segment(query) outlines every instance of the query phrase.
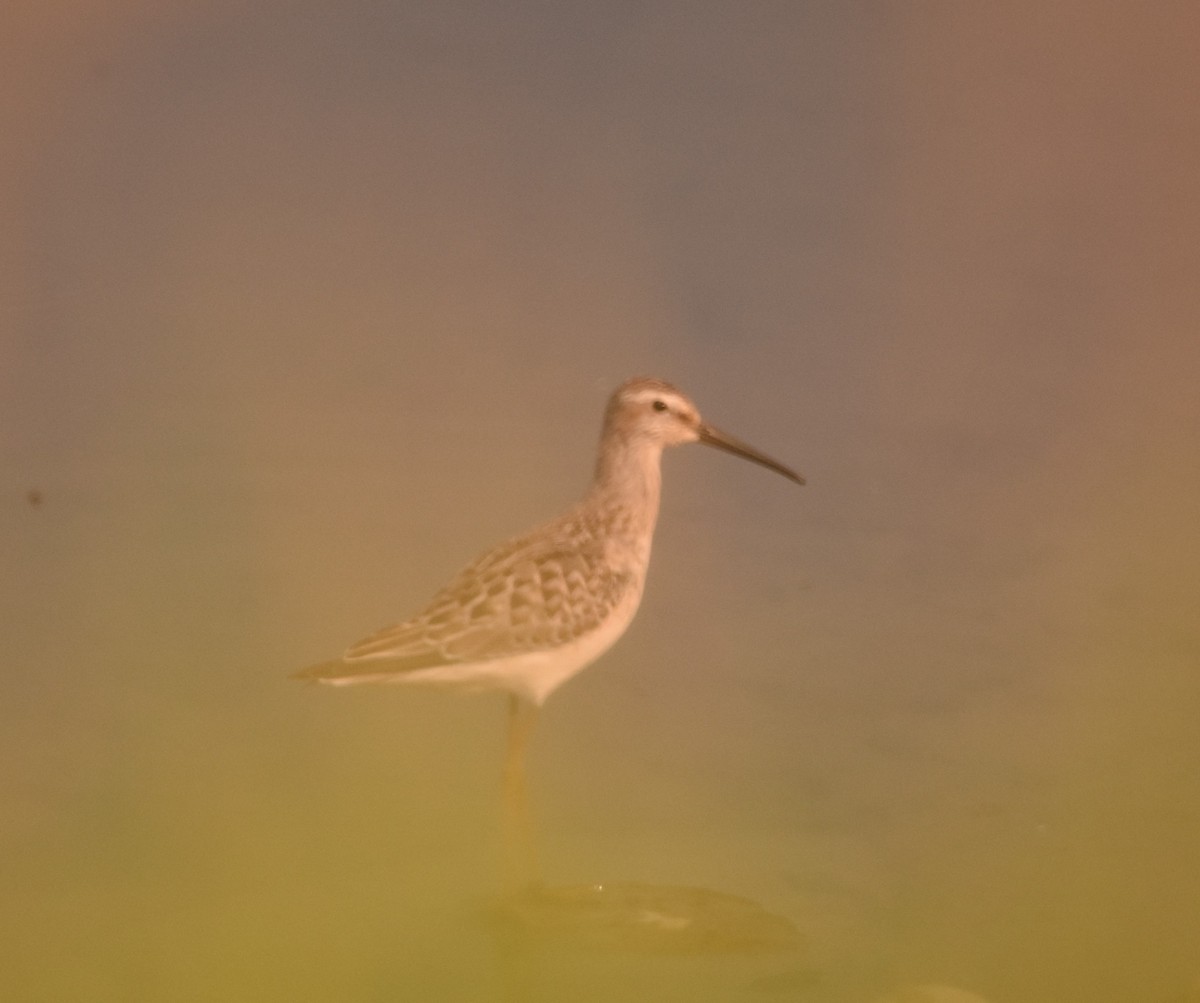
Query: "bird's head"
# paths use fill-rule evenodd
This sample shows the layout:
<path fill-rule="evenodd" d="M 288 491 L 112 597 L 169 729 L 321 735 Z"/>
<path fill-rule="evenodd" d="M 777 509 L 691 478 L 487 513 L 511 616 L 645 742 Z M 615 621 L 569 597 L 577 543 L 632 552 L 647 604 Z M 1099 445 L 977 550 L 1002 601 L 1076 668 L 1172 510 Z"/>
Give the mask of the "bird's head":
<path fill-rule="evenodd" d="M 799 484 L 804 484 L 804 478 L 791 469 L 743 442 L 703 421 L 695 404 L 685 394 L 664 380 L 646 377 L 635 377 L 622 384 L 610 397 L 605 416 L 605 435 L 659 448 L 694 442 L 699 442 L 737 455 L 775 471 Z"/>

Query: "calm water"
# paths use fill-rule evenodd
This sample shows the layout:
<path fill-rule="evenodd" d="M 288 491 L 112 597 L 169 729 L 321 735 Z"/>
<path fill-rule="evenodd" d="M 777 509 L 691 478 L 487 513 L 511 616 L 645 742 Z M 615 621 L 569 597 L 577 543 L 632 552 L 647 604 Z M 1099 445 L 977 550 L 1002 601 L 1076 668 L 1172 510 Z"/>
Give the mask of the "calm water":
<path fill-rule="evenodd" d="M 1081 608 L 1063 581 L 1072 566 L 978 567 L 952 556 L 923 571 L 898 552 L 937 549 L 939 538 L 851 539 L 809 517 L 822 477 L 803 492 L 697 447 L 668 458 L 668 495 L 652 582 L 639 622 L 614 653 L 550 700 L 529 763 L 544 879 L 552 885 L 620 881 L 695 886 L 747 897 L 799 927 L 804 947 L 784 955 L 672 957 L 630 951 L 581 951 L 568 937 L 506 950 L 479 915 L 502 888 L 499 769 L 505 711 L 500 700 L 388 689 L 332 692 L 293 685 L 283 674 L 386 618 L 393 595 L 412 606 L 488 536 L 468 519 L 426 538 L 402 515 L 417 474 L 388 488 L 392 514 L 347 469 L 284 467 L 235 482 L 226 467 L 146 468 L 114 454 L 108 470 L 47 478 L 41 505 L 10 499 L 5 516 L 8 565 L 15 575 L 4 717 L 7 976 L 16 998 L 579 998 L 752 999 L 775 991 L 828 1000 L 863 999 L 897 984 L 935 982 L 977 987 L 995 999 L 1164 999 L 1187 985 L 1196 901 L 1195 647 L 1179 621 L 1148 638 L 1128 596 Z M 441 465 L 419 472 L 427 497 L 446 479 Z M 836 570 L 832 551 L 853 555 Z"/>
<path fill-rule="evenodd" d="M 869 6 L 764 15 L 656 10 L 458 19 L 405 7 L 244 14 L 201 3 L 79 13 L 82 29 L 10 14 L 24 95 L 4 111 L 18 157 L 4 170 L 6 306 L 0 374 L 0 556 L 6 665 L 0 676 L 0 997 L 16 1000 L 771 1000 L 868 1003 L 923 984 L 957 988 L 993 1003 L 1185 1003 L 1200 994 L 1200 499 L 1194 123 L 1195 64 L 1182 10 L 1080 28 L 1064 15 L 969 12 L 936 4 L 902 16 Z M 549 700 L 528 763 L 545 900 L 522 914 L 533 935 L 494 920 L 503 880 L 503 701 L 388 688 L 330 692 L 285 677 L 416 607 L 475 553 L 553 513 L 584 489 L 606 392 L 635 371 L 678 381 L 711 420 L 807 474 L 805 489 L 700 446 L 672 452 L 650 581 L 639 619 L 617 648 Z M 701 945 L 629 931 L 631 914 L 670 930 L 682 902 L 710 917 L 715 933 Z M 788 949 L 738 950 L 737 934 L 777 920 L 799 932 Z"/>

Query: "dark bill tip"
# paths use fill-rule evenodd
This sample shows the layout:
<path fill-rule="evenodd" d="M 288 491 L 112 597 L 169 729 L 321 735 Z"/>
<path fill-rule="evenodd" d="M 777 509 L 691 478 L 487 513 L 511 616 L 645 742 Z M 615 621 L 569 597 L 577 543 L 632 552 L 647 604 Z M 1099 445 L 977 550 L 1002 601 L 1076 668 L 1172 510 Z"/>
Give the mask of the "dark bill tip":
<path fill-rule="evenodd" d="M 747 444 L 707 424 L 702 423 L 698 430 L 700 442 L 756 463 L 774 471 L 801 485 L 806 483 L 804 477 L 785 465 L 777 461 Z"/>

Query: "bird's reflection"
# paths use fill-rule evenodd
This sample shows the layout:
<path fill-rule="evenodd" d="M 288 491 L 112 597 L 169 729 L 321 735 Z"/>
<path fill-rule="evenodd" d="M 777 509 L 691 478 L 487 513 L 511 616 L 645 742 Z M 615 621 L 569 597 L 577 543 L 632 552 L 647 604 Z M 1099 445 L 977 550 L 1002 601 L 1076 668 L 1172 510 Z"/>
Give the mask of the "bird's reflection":
<path fill-rule="evenodd" d="M 535 882 L 501 897 L 492 908 L 490 918 L 502 935 L 539 945 L 627 953 L 672 955 L 761 954 L 796 950 L 800 945 L 799 933 L 789 920 L 744 897 L 701 887 L 614 881 L 552 886 Z"/>

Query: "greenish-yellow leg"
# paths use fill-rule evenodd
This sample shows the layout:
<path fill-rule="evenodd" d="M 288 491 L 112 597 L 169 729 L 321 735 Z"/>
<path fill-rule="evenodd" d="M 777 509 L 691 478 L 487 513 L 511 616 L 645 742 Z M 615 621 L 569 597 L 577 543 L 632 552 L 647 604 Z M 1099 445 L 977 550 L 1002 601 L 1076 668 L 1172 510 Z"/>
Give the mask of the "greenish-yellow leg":
<path fill-rule="evenodd" d="M 522 701 L 515 696 L 510 696 L 507 748 L 503 779 L 504 795 L 504 836 L 507 886 L 511 889 L 521 889 L 536 880 L 536 855 L 533 824 L 529 807 L 524 765 L 525 752 L 538 715 L 538 707 Z"/>

